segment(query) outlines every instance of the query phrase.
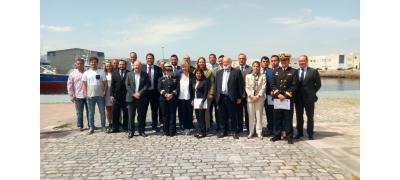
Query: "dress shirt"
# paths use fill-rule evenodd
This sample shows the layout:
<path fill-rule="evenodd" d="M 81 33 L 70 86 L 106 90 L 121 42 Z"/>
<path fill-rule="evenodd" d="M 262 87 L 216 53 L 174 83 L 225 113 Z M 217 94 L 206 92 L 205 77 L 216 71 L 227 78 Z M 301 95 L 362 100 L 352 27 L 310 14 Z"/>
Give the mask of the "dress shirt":
<path fill-rule="evenodd" d="M 140 73 L 136 73 L 135 71 L 135 92 L 139 92 L 140 80 Z"/>
<path fill-rule="evenodd" d="M 146 73 L 147 74 L 148 74 L 149 68 L 149 66 L 151 66 L 151 80 L 150 78 L 151 86 L 150 85 L 149 90 L 154 90 L 154 65 L 148 65 L 147 64 Z"/>
<path fill-rule="evenodd" d="M 222 94 L 228 95 L 228 84 L 227 86 L 228 82 L 230 73 L 230 69 L 226 69 L 226 71 L 224 68 L 223 73 L 222 88 Z"/>
<path fill-rule="evenodd" d="M 83 93 L 82 78 L 83 72 L 79 72 L 79 70 L 78 69 L 74 69 L 69 75 L 67 85 L 68 94 L 70 95 L 74 95 L 77 98 L 84 98 Z"/>

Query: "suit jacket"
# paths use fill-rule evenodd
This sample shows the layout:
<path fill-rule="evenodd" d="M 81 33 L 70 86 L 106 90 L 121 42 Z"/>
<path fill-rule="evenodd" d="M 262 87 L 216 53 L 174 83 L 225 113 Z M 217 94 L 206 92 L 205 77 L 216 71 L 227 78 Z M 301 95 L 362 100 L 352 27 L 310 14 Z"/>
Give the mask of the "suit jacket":
<path fill-rule="evenodd" d="M 177 65 L 177 70 L 174 72 L 173 70 L 173 76 L 178 78 L 180 76 L 181 72 L 181 67 Z"/>
<path fill-rule="evenodd" d="M 241 73 L 243 78 L 244 81 L 246 76 L 247 75 L 249 74 L 252 73 L 252 69 L 251 66 L 250 66 L 246 64 L 243 71 L 241 71 L 240 67 L 241 67 L 240 65 L 236 67 Z M 247 96 L 247 94 L 245 90 L 244 93 L 242 96 L 244 98 L 248 97 Z"/>
<path fill-rule="evenodd" d="M 256 82 L 254 77 L 253 74 L 248 74 L 247 76 L 246 74 L 245 85 L 246 83 L 245 88 L 246 92 L 248 95 L 248 102 L 252 102 L 252 101 L 249 96 L 251 95 L 260 96 L 260 100 L 264 101 L 265 95 L 266 80 L 266 76 L 263 74 L 259 74 L 257 84 L 258 84 L 256 88 L 255 89 L 255 84 Z"/>
<path fill-rule="evenodd" d="M 155 90 L 158 92 L 157 90 L 158 84 L 158 79 L 163 76 L 163 74 L 162 70 L 159 66 L 153 65 L 154 71 L 153 76 L 155 77 L 152 77 L 153 81 L 154 89 Z M 148 69 L 147 64 L 142 66 L 142 71 L 146 73 L 147 74 Z M 150 80 L 149 78 L 150 83 L 151 83 L 151 78 Z M 151 84 L 150 84 L 149 88 L 151 87 Z"/>
<path fill-rule="evenodd" d="M 298 72 L 295 68 L 289 67 L 285 70 L 281 67 L 274 69 L 273 74 L 273 76 L 271 80 L 271 85 L 273 96 L 273 98 L 278 98 L 279 93 L 280 94 L 284 95 L 286 99 L 291 99 L 291 103 L 293 103 L 293 99 L 298 85 Z"/>
<path fill-rule="evenodd" d="M 228 95 L 231 101 L 234 102 L 239 98 L 243 98 L 244 91 L 244 82 L 243 77 L 240 70 L 231 67 L 228 81 L 227 85 L 228 89 Z M 222 93 L 222 88 L 223 76 L 224 70 L 222 69 L 217 72 L 216 80 L 215 78 L 214 92 L 216 103 L 218 104 L 220 96 Z"/>
<path fill-rule="evenodd" d="M 124 100 L 126 95 L 127 91 L 126 92 L 125 82 L 127 75 L 130 71 L 129 70 L 125 70 L 124 77 L 122 78 L 119 70 L 113 70 L 111 77 L 112 75 L 110 90 L 110 96 L 114 96 L 117 100 Z"/>
<path fill-rule="evenodd" d="M 267 80 L 266 85 L 265 92 L 266 90 L 266 95 L 270 95 L 271 90 L 272 90 L 271 86 L 271 82 L 273 73 L 273 69 L 271 68 L 267 68 L 265 74 L 266 72 L 266 82 Z"/>
<path fill-rule="evenodd" d="M 195 98 L 201 98 L 203 103 L 204 103 L 207 98 L 208 92 L 208 83 L 207 79 L 205 79 L 200 81 L 197 87 L 196 86 L 196 80 L 194 80 L 193 90 L 195 95 Z"/>
<path fill-rule="evenodd" d="M 136 91 L 135 73 L 132 71 L 127 74 L 127 77 L 125 83 L 127 92 L 126 97 L 126 102 L 131 102 L 135 99 L 132 95 L 137 92 Z M 141 71 L 140 74 L 139 92 L 141 96 L 140 97 L 139 101 L 144 102 L 147 100 L 147 91 L 150 86 L 150 82 L 148 78 L 148 76 L 145 72 Z"/>
<path fill-rule="evenodd" d="M 160 77 L 158 81 L 158 88 L 157 88 L 160 93 L 159 101 L 166 101 L 165 96 L 166 93 L 172 94 L 173 96 L 171 100 L 169 101 L 173 101 L 178 99 L 178 96 L 180 87 L 179 87 L 180 85 L 178 80 L 177 77 L 173 76 L 170 78 L 163 76 L 164 77 Z"/>
<path fill-rule="evenodd" d="M 298 89 L 296 93 L 296 97 L 295 99 L 297 103 L 297 101 L 301 101 L 304 103 L 308 104 L 316 102 L 319 99 L 316 95 L 317 91 L 321 88 L 321 82 L 319 73 L 316 69 L 308 67 L 307 68 L 306 74 L 303 81 L 298 83 Z M 301 71 L 299 68 L 297 72 Z"/>
<path fill-rule="evenodd" d="M 195 82 L 194 78 L 195 78 L 193 73 L 189 72 L 189 88 L 190 100 L 193 100 L 194 98 L 194 88 L 192 88 L 196 85 L 194 84 Z M 179 76 L 178 81 L 179 84 L 182 76 Z M 177 96 L 179 97 L 179 93 Z M 181 91 L 178 92 L 181 93 Z"/>

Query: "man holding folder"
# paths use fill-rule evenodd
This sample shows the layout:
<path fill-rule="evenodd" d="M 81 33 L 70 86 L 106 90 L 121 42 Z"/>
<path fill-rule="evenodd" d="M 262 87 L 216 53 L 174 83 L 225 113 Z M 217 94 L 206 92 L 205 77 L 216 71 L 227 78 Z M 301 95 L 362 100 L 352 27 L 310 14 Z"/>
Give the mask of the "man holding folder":
<path fill-rule="evenodd" d="M 274 142 L 281 139 L 280 129 L 283 129 L 287 134 L 288 140 L 288 144 L 293 144 L 293 122 L 294 96 L 296 89 L 298 81 L 298 73 L 296 69 L 289 67 L 289 64 L 291 55 L 287 53 L 280 53 L 279 57 L 282 67 L 274 69 L 271 81 L 272 95 L 274 99 L 274 124 L 273 122 L 274 130 L 274 136 L 270 140 Z M 284 108 L 285 105 L 291 108 Z M 283 121 L 283 128 L 280 127 Z"/>

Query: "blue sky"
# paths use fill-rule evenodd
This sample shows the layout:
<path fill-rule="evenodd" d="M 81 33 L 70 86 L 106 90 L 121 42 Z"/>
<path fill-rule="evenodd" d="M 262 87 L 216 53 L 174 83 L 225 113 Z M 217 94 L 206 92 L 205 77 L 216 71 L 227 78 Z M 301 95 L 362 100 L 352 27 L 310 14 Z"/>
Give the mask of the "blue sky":
<path fill-rule="evenodd" d="M 359 52 L 360 40 L 360 2 L 356 0 L 338 0 L 332 1 L 310 0 L 283 0 L 279 1 L 261 0 L 244 1 L 234 0 L 167 0 L 145 0 L 141 1 L 125 0 L 106 1 L 102 0 L 87 0 L 83 1 L 73 0 L 41 0 L 40 10 L 41 46 L 41 53 L 47 53 L 45 51 L 72 48 L 82 48 L 101 51 L 109 58 L 127 58 L 131 50 L 137 52 L 140 60 L 144 60 L 144 55 L 149 52 L 153 52 L 157 59 L 162 58 L 162 47 L 164 47 L 165 59 L 174 53 L 181 57 L 186 54 L 190 55 L 193 60 L 200 56 L 206 56 L 210 53 L 223 54 L 236 58 L 240 52 L 246 53 L 249 58 L 259 58 L 264 55 L 270 56 L 285 50 L 295 56 L 305 53 L 311 55 L 321 55 L 333 53 Z"/>

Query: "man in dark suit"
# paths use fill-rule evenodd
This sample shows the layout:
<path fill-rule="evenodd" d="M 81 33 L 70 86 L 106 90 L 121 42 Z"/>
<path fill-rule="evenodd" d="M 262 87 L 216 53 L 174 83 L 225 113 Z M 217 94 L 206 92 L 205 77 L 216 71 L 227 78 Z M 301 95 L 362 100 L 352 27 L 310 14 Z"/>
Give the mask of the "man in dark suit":
<path fill-rule="evenodd" d="M 126 66 L 127 62 L 123 60 L 120 60 L 118 64 L 118 70 L 114 70 L 111 75 L 112 77 L 110 91 L 110 98 L 113 103 L 112 110 L 112 129 L 109 129 L 108 133 L 112 133 L 119 132 L 120 126 L 120 121 L 119 123 L 121 112 L 122 109 L 123 118 L 122 127 L 123 131 L 127 130 L 128 122 L 128 113 L 127 111 L 125 97 L 127 92 L 126 89 L 124 81 L 125 83 L 126 76 L 129 71 L 130 70 L 126 70 Z"/>
<path fill-rule="evenodd" d="M 244 81 L 240 70 L 231 67 L 232 61 L 230 57 L 225 56 L 223 59 L 223 69 L 217 71 L 214 89 L 215 95 L 215 100 L 218 105 L 218 109 L 220 118 L 220 132 L 216 137 L 221 138 L 227 136 L 229 129 L 234 132 L 233 137 L 234 139 L 238 139 L 241 128 L 239 127 L 238 116 L 238 112 L 244 92 Z"/>
<path fill-rule="evenodd" d="M 162 71 L 160 67 L 154 65 L 154 54 L 150 53 L 146 54 L 146 59 L 147 65 L 142 67 L 142 71 L 146 73 L 150 81 L 150 85 L 148 89 L 148 98 L 144 105 L 145 109 L 145 112 L 147 112 L 148 106 L 150 103 L 152 115 L 152 129 L 157 131 L 158 133 L 159 129 L 157 124 L 158 120 L 158 116 L 159 100 L 159 92 L 157 91 L 158 83 L 158 79 L 163 75 Z"/>
<path fill-rule="evenodd" d="M 244 90 L 242 97 L 241 103 L 241 107 L 239 110 L 239 128 L 242 133 L 243 129 L 243 112 L 244 110 L 245 125 L 247 130 L 249 130 L 249 118 L 247 108 L 247 95 L 245 91 Z M 243 78 L 244 80 L 246 75 L 251 73 L 252 72 L 252 68 L 248 65 L 246 64 L 247 58 L 245 54 L 244 53 L 240 53 L 238 57 L 239 64 L 240 65 L 236 68 L 240 70 Z M 245 86 L 245 82 L 243 85 L 243 89 Z"/>
<path fill-rule="evenodd" d="M 181 68 L 182 67 L 178 66 L 178 56 L 174 54 L 172 56 L 171 54 L 170 60 L 172 67 L 172 73 L 174 77 L 178 78 L 180 76 L 181 72 Z"/>
<path fill-rule="evenodd" d="M 267 118 L 267 131 L 266 135 L 268 136 L 273 135 L 273 117 L 274 107 L 272 103 L 270 104 L 268 104 L 268 98 L 271 98 L 272 101 L 271 86 L 271 81 L 273 74 L 273 70 L 277 69 L 279 66 L 279 57 L 276 55 L 272 55 L 271 58 L 271 68 L 267 67 L 269 66 L 269 61 L 268 57 L 263 58 L 262 61 L 264 61 L 266 67 L 265 72 L 267 79 L 266 88 L 266 93 L 267 97 L 264 104 Z"/>
<path fill-rule="evenodd" d="M 139 61 L 135 61 L 134 64 L 133 71 L 127 74 L 127 77 L 125 83 L 127 92 L 126 97 L 126 101 L 128 104 L 129 117 L 129 121 L 128 132 L 129 130 L 128 138 L 132 138 L 134 136 L 135 128 L 135 113 L 138 112 L 138 130 L 140 136 L 146 137 L 145 130 L 145 124 L 146 114 L 145 107 L 142 105 L 147 102 L 148 97 L 147 92 L 148 87 L 150 87 L 150 82 L 148 76 L 145 72 L 141 71 L 141 65 Z"/>
<path fill-rule="evenodd" d="M 294 97 L 297 87 L 298 79 L 297 70 L 289 66 L 290 59 L 291 55 L 287 53 L 280 53 L 279 57 L 282 67 L 274 70 L 273 75 L 271 82 L 272 93 L 273 99 L 278 99 L 281 101 L 288 99 L 290 100 L 290 110 L 284 109 L 274 109 L 274 136 L 269 140 L 273 141 L 281 140 L 281 129 L 284 129 L 287 134 L 288 144 L 293 144 L 293 125 Z M 284 126 L 285 127 L 281 128 L 282 121 Z"/>
<path fill-rule="evenodd" d="M 321 82 L 319 74 L 317 70 L 313 68 L 308 67 L 308 57 L 305 55 L 301 55 L 298 60 L 299 66 L 300 66 L 299 70 L 299 78 L 298 89 L 295 96 L 295 102 L 297 125 L 297 134 L 295 139 L 300 139 L 303 135 L 303 127 L 304 121 L 303 117 L 304 111 L 305 108 L 307 119 L 307 127 L 308 139 L 312 140 L 314 131 L 314 107 L 315 103 L 318 99 L 316 95 L 317 91 L 321 88 Z"/>

